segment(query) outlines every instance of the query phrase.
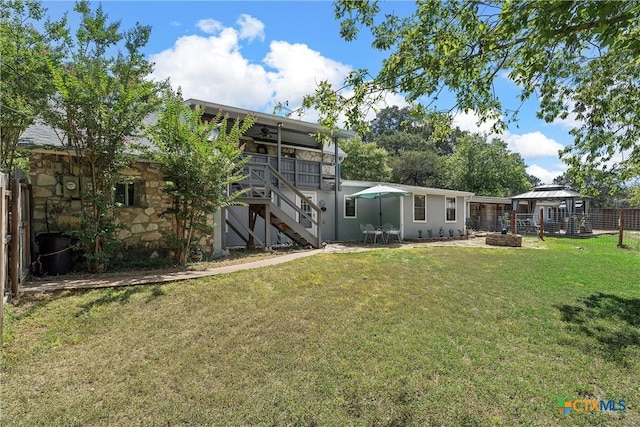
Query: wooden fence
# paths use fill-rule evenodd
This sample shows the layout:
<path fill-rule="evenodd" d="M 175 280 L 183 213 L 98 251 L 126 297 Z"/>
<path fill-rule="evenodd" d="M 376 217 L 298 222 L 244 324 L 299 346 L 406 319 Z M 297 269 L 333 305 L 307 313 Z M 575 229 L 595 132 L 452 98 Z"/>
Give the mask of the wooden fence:
<path fill-rule="evenodd" d="M 20 287 L 27 277 L 30 271 L 31 261 L 31 229 L 30 188 L 22 171 L 16 169 L 14 174 L 15 178 L 11 180 L 8 174 L 0 173 L 0 350 L 2 345 L 2 321 L 4 310 L 4 306 L 9 300 L 18 296 Z"/>
<path fill-rule="evenodd" d="M 9 258 L 9 247 L 10 237 L 8 234 L 9 210 L 10 203 L 9 176 L 3 173 L 0 176 L 0 352 L 2 347 L 2 327 L 5 299 L 5 295 L 9 282 L 8 278 Z"/>

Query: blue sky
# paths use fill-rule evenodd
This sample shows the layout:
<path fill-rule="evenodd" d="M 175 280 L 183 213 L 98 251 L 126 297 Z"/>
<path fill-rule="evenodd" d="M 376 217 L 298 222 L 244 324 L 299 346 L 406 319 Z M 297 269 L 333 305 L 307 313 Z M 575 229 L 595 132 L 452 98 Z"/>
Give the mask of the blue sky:
<path fill-rule="evenodd" d="M 318 81 L 328 80 L 338 86 L 351 70 L 365 68 L 375 73 L 385 57 L 384 53 L 372 50 L 370 34 L 361 33 L 357 41 L 348 43 L 339 38 L 339 24 L 334 18 L 332 1 L 112 1 L 106 0 L 101 4 L 111 20 L 121 20 L 123 28 L 130 28 L 137 22 L 152 27 L 151 39 L 144 51 L 155 65 L 154 76 L 159 79 L 169 78 L 174 88 L 181 87 L 185 98 L 194 98 L 272 114 L 275 103 L 287 101 L 292 108 L 299 106 L 304 95 L 312 93 Z M 572 141 L 568 132 L 572 124 L 571 119 L 551 124 L 536 120 L 537 100 L 533 99 L 522 105 L 517 126 L 513 125 L 499 137 L 506 141 L 510 149 L 521 154 L 531 173 L 547 183 L 566 169 L 557 155 L 557 151 Z M 520 104 L 517 98 L 520 89 L 504 75 L 496 81 L 496 91 L 505 105 L 514 108 Z M 466 130 L 489 132 L 490 124 L 476 126 L 477 117 L 471 112 L 455 116 L 455 124 Z M 65 11 L 71 11 L 74 3 L 65 1 L 43 1 L 51 17 L 58 17 Z M 383 10 L 401 14 L 411 13 L 416 7 L 411 1 L 387 1 Z M 401 96 L 387 96 L 386 105 L 404 105 Z M 438 107 L 448 109 L 454 105 L 451 101 L 440 96 Z M 314 121 L 312 113 L 303 120 Z"/>

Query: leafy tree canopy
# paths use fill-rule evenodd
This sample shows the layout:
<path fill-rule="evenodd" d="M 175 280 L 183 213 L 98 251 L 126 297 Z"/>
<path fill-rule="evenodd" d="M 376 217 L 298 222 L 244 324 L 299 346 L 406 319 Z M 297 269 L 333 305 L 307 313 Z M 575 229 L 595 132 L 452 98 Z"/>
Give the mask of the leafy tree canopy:
<path fill-rule="evenodd" d="M 617 186 L 610 186 L 607 175 L 609 173 L 599 171 L 597 174 L 590 177 L 585 181 L 585 184 L 591 194 L 595 194 L 592 200 L 592 206 L 596 208 L 603 208 L 624 207 L 633 206 L 633 186 L 629 188 Z M 553 179 L 554 184 L 562 185 L 570 189 L 575 189 L 576 185 L 571 174 L 566 172 Z"/>
<path fill-rule="evenodd" d="M 640 206 L 640 185 L 634 185 L 630 190 L 630 197 L 629 202 L 631 206 Z"/>
<path fill-rule="evenodd" d="M 232 121 L 220 114 L 204 123 L 202 119 L 203 110 L 193 110 L 181 101 L 179 96 L 167 90 L 164 97 L 164 104 L 156 124 L 150 127 L 148 134 L 158 149 L 152 152 L 153 157 L 159 162 L 164 176 L 168 183 L 165 191 L 172 196 L 172 205 L 162 213 L 173 217 L 175 235 L 171 236 L 171 241 L 176 252 L 176 260 L 179 265 L 185 265 L 190 247 L 198 234 L 209 234 L 214 227 L 212 216 L 219 208 L 230 206 L 241 193 L 237 192 L 229 194 L 227 190 L 229 184 L 243 180 L 242 167 L 248 159 L 241 159 L 243 149 L 240 143 L 240 138 L 252 125 L 254 121 L 250 115 L 241 120 Z"/>
<path fill-rule="evenodd" d="M 404 151 L 390 160 L 392 171 L 392 182 L 410 185 L 429 187 L 441 187 L 447 185 L 444 176 L 444 158 L 440 156 L 433 150 L 426 150 L 424 151 Z"/>
<path fill-rule="evenodd" d="M 435 151 L 435 146 L 421 135 L 409 133 L 404 131 L 397 131 L 395 132 L 387 132 L 375 138 L 375 144 L 384 149 L 391 155 L 396 156 L 406 151 Z"/>
<path fill-rule="evenodd" d="M 73 10 L 80 15 L 80 24 L 74 32 L 65 27 L 64 64 L 50 59 L 49 67 L 55 89 L 48 101 L 50 108 L 43 110 L 42 115 L 48 124 L 61 131 L 60 138 L 63 143 L 75 148 L 81 173 L 90 185 L 82 193 L 82 203 L 80 239 L 84 246 L 90 270 L 94 271 L 103 268 L 116 241 L 112 191 L 117 179 L 116 172 L 130 163 L 132 151 L 129 140 L 140 134 L 143 119 L 157 108 L 160 84 L 148 78 L 152 70 L 152 64 L 147 61 L 141 51 L 148 41 L 151 28 L 138 24 L 127 30 L 120 29 L 120 22 L 110 22 L 100 5 L 93 11 L 87 1 L 78 1 Z"/>
<path fill-rule="evenodd" d="M 391 106 L 378 111 L 375 118 L 367 124 L 369 130 L 364 138 L 368 142 L 373 141 L 385 149 L 392 155 L 396 155 L 405 150 L 413 150 L 436 149 L 440 155 L 450 155 L 454 150 L 456 138 L 461 134 L 461 130 L 452 128 L 452 118 L 447 114 L 432 112 L 422 114 L 414 109 L 409 107 L 400 108 L 396 106 Z"/>
<path fill-rule="evenodd" d="M 370 29 L 374 37 L 373 48 L 389 53 L 375 77 L 366 69 L 353 71 L 344 82 L 349 91 L 336 90 L 326 82 L 321 82 L 315 94 L 305 98 L 303 106 L 316 108 L 322 116 L 321 122 L 329 128 L 336 125 L 339 112 L 344 112 L 353 125 L 364 131 L 362 118 L 387 91 L 404 94 L 410 104 L 421 101 L 436 102 L 439 93 L 446 88 L 455 96 L 455 109 L 477 111 L 484 119 L 498 119 L 498 127 L 504 127 L 503 117 L 507 120 L 517 120 L 517 111 L 508 110 L 496 95 L 494 82 L 503 72 L 520 87 L 519 100 L 535 97 L 541 101 L 537 116 L 549 122 L 573 115 L 579 124 L 572 132 L 575 142 L 561 153 L 573 172 L 577 186 L 584 188 L 586 179 L 596 170 L 608 172 L 607 179 L 619 183 L 640 174 L 640 103 L 629 101 L 640 99 L 640 1 L 621 2 L 616 0 L 546 1 L 427 0 L 417 3 L 415 12 L 409 16 L 381 15 L 378 2 L 336 0 L 335 5 L 336 18 L 341 21 L 341 35 L 347 41 L 355 39 L 362 28 Z"/>
<path fill-rule="evenodd" d="M 391 176 L 391 169 L 388 164 L 388 155 L 386 150 L 377 146 L 375 143 L 363 143 L 359 138 L 352 138 L 341 143 L 341 148 L 348 155 L 345 159 L 341 161 L 341 176 L 346 179 L 370 181 L 388 181 Z"/>
<path fill-rule="evenodd" d="M 0 2 L 0 170 L 10 173 L 15 159 L 16 149 L 20 135 L 30 126 L 41 111 L 47 108 L 48 98 L 55 90 L 52 80 L 52 75 L 48 64 L 60 61 L 63 54 L 60 43 L 66 23 L 66 18 L 54 23 L 45 20 L 45 10 L 39 2 L 28 0 L 8 0 Z M 36 28 L 41 22 L 45 25 L 43 31 Z"/>
<path fill-rule="evenodd" d="M 455 153 L 447 159 L 446 168 L 448 172 L 447 187 L 452 189 L 473 192 L 480 195 L 493 196 L 509 196 L 521 193 L 530 189 L 531 185 L 527 178 L 524 162 L 518 154 L 509 152 L 505 143 L 497 138 L 487 141 L 483 136 L 476 134 L 470 134 L 460 139 Z"/>

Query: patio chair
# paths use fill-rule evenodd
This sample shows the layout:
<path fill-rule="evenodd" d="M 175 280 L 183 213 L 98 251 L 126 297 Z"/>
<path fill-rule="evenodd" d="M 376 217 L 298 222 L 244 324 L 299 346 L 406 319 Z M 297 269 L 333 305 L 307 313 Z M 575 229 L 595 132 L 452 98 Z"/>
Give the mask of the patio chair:
<path fill-rule="evenodd" d="M 383 240 L 387 242 L 389 242 L 392 236 L 396 236 L 397 239 L 400 244 L 401 242 L 400 230 L 395 228 L 392 224 L 387 223 L 382 226 L 383 234 Z"/>
<path fill-rule="evenodd" d="M 379 235 L 383 240 L 383 232 L 381 228 L 376 229 L 372 224 L 366 224 L 363 232 L 364 234 L 364 243 L 366 243 L 368 239 L 368 236 L 373 236 L 373 243 L 377 243 L 377 239 Z"/>
<path fill-rule="evenodd" d="M 367 235 L 366 229 L 366 225 L 364 223 L 360 223 L 360 227 L 362 239 L 363 244 L 364 243 L 366 243 Z"/>

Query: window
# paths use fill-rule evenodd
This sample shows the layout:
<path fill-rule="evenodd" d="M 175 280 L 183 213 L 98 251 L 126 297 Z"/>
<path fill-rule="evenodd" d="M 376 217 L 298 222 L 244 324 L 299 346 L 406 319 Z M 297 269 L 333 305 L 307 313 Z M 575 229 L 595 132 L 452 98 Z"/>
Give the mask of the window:
<path fill-rule="evenodd" d="M 114 201 L 118 206 L 122 206 L 141 207 L 141 202 L 142 182 L 138 181 L 134 182 L 117 183 L 115 189 L 115 196 Z"/>
<path fill-rule="evenodd" d="M 426 222 L 426 195 L 414 195 L 414 207 L 413 222 Z"/>
<path fill-rule="evenodd" d="M 445 197 L 445 205 L 446 213 L 445 211 L 446 218 L 446 222 L 455 222 L 456 220 L 456 198 L 454 197 Z"/>
<path fill-rule="evenodd" d="M 356 199 L 346 196 L 345 195 L 344 202 L 344 218 L 356 218 L 357 216 L 356 203 Z"/>

